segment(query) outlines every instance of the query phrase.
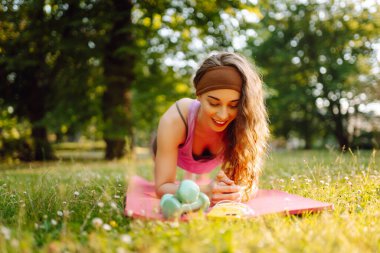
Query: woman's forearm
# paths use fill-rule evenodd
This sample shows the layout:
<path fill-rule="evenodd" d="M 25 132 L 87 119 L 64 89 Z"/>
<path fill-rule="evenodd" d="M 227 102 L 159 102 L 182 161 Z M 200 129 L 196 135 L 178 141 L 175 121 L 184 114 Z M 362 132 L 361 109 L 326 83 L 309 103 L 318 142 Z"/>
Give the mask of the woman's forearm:
<path fill-rule="evenodd" d="M 175 194 L 178 188 L 178 184 L 172 183 L 165 183 L 158 186 L 157 186 L 155 190 L 156 190 L 156 195 L 160 198 L 165 194 Z"/>
<path fill-rule="evenodd" d="M 205 193 L 210 199 L 212 195 L 212 188 L 211 184 L 206 184 L 208 185 L 200 185 L 200 188 L 201 192 Z"/>

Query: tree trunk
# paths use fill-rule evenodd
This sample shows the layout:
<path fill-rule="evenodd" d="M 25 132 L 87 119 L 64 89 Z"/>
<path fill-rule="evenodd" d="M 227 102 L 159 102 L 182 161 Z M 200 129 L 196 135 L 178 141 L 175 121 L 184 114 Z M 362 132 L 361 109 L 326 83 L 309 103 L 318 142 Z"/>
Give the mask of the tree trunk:
<path fill-rule="evenodd" d="M 106 146 L 105 158 L 108 160 L 113 160 L 111 159 L 118 158 L 124 156 L 125 152 L 125 147 L 126 141 L 122 139 L 118 140 L 114 140 L 105 138 Z"/>
<path fill-rule="evenodd" d="M 33 159 L 39 161 L 51 160 L 55 159 L 54 151 L 48 139 L 48 135 L 46 127 L 40 124 L 40 122 L 44 117 L 46 113 L 46 105 L 47 93 L 45 92 L 49 89 L 45 86 L 40 87 L 37 83 L 38 81 L 34 80 L 35 82 L 34 87 L 35 87 L 34 91 L 25 101 L 29 104 L 28 109 L 28 117 L 32 125 L 33 152 Z M 34 82 L 31 79 L 30 82 Z"/>
<path fill-rule="evenodd" d="M 341 149 L 346 149 L 350 148 L 350 143 L 347 130 L 344 126 L 344 115 L 342 115 L 340 105 L 331 103 L 330 108 L 330 113 L 332 114 L 332 118 L 334 122 L 333 124 L 334 128 L 334 134 L 338 142 Z M 334 111 L 334 107 L 335 105 L 338 110 L 339 111 L 335 112 Z"/>
<path fill-rule="evenodd" d="M 340 148 L 342 149 L 346 149 L 350 148 L 350 144 L 348 136 L 345 132 L 346 132 L 344 128 L 341 120 L 335 120 L 335 135 L 339 144 Z"/>
<path fill-rule="evenodd" d="M 102 103 L 102 108 L 104 124 L 103 136 L 106 143 L 106 151 L 105 158 L 109 160 L 121 158 L 128 151 L 132 149 L 132 130 L 131 107 L 131 97 L 130 92 L 132 84 L 135 79 L 134 71 L 136 50 L 134 50 L 134 42 L 132 30 L 133 25 L 131 20 L 132 4 L 131 0 L 113 0 L 114 11 L 119 13 L 113 15 L 112 20 L 113 27 L 107 35 L 109 40 L 105 47 L 104 66 L 104 72 L 107 88 L 103 96 Z M 127 137 L 129 139 L 130 147 L 125 147 Z"/>
<path fill-rule="evenodd" d="M 44 37 L 40 37 L 36 34 L 33 34 L 34 40 L 36 44 L 36 48 L 35 52 L 31 54 L 31 58 L 34 60 L 35 64 L 26 70 L 24 78 L 26 79 L 25 84 L 29 86 L 25 93 L 23 93 L 23 101 L 27 104 L 26 113 L 32 126 L 33 152 L 33 159 L 38 161 L 53 160 L 55 157 L 52 147 L 48 140 L 47 127 L 41 124 L 41 122 L 44 118 L 47 112 L 47 100 L 51 90 L 50 81 L 48 78 L 48 67 L 44 63 L 47 50 Z M 44 18 L 43 3 L 37 2 L 33 13 L 32 14 L 34 22 L 29 26 L 32 31 L 47 31 L 48 27 L 46 23 L 42 22 Z"/>
<path fill-rule="evenodd" d="M 312 119 L 309 117 L 307 116 L 311 114 L 311 110 L 305 106 L 304 108 L 304 112 L 303 129 L 302 131 L 305 143 L 304 149 L 306 150 L 310 150 L 312 147 L 312 135 L 311 131 L 312 125 Z"/>
<path fill-rule="evenodd" d="M 55 159 L 55 158 L 52 147 L 48 140 L 47 131 L 45 127 L 37 127 L 33 126 L 32 129 L 33 146 L 34 154 L 34 160 L 41 161 L 50 160 Z"/>

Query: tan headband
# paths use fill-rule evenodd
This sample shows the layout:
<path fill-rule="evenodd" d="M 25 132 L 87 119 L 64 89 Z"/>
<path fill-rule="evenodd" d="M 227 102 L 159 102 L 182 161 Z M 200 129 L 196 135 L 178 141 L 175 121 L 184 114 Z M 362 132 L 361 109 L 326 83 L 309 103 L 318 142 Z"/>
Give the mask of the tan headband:
<path fill-rule="evenodd" d="M 232 89 L 241 92 L 242 85 L 243 81 L 241 75 L 235 67 L 229 66 L 216 66 L 218 67 L 213 67 L 208 70 L 201 78 L 199 82 L 196 85 L 195 83 L 196 93 L 197 96 L 209 91 L 213 90 L 222 89 Z"/>

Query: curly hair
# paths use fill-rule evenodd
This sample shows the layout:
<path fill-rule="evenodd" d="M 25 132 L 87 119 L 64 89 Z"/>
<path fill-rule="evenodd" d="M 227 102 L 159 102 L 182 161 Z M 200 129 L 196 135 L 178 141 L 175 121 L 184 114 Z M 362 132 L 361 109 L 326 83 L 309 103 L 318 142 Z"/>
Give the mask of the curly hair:
<path fill-rule="evenodd" d="M 266 156 L 267 142 L 269 137 L 268 118 L 264 100 L 264 95 L 262 81 L 254 65 L 241 55 L 234 53 L 223 52 L 211 56 L 205 60 L 197 71 L 192 81 L 195 87 L 202 77 L 210 68 L 218 66 L 231 66 L 236 68 L 239 72 L 243 80 L 243 84 L 238 107 L 238 113 L 236 119 L 228 126 L 224 139 L 224 160 L 222 165 L 222 169 L 229 178 L 239 185 L 245 187 L 245 192 L 243 200 L 248 200 L 250 195 L 256 192 L 259 178 L 265 154 Z"/>

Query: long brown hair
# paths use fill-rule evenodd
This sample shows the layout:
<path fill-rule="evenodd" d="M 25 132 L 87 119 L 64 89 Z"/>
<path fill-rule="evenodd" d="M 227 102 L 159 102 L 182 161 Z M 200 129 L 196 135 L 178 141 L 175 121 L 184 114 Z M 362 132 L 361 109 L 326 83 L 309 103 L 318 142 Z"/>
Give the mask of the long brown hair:
<path fill-rule="evenodd" d="M 197 71 L 193 79 L 194 87 L 197 84 L 209 68 L 217 66 L 234 66 L 240 73 L 243 80 L 243 84 L 238 107 L 238 113 L 236 119 L 228 126 L 224 141 L 224 161 L 221 167 L 227 176 L 237 184 L 245 187 L 245 195 L 243 199 L 247 200 L 250 194 L 257 189 L 258 182 L 265 154 L 269 135 L 267 111 L 264 102 L 264 95 L 262 81 L 254 65 L 241 55 L 234 53 L 223 52 L 211 56 L 205 60 Z"/>

